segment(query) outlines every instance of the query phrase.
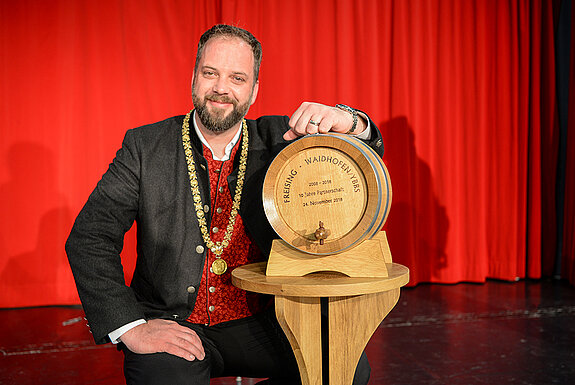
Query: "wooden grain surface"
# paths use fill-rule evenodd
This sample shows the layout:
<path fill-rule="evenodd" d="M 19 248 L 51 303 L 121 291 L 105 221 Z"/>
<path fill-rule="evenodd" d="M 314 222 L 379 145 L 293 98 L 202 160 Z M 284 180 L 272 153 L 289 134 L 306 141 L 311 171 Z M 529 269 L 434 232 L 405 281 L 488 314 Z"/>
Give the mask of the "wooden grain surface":
<path fill-rule="evenodd" d="M 330 385 L 352 384 L 355 371 L 361 355 L 371 337 L 379 325 L 396 304 L 400 294 L 400 288 L 387 291 L 363 295 L 342 297 L 329 297 L 328 313 L 329 319 L 329 373 Z"/>
<path fill-rule="evenodd" d="M 348 296 L 386 291 L 403 286 L 409 282 L 409 268 L 395 263 L 387 264 L 388 278 L 353 278 L 337 273 L 316 273 L 301 277 L 266 277 L 266 262 L 261 262 L 239 267 L 232 271 L 232 283 L 236 286 L 245 290 L 267 294 L 276 295 L 310 297 Z"/>
<path fill-rule="evenodd" d="M 380 230 L 386 220 L 391 204 L 391 185 L 388 172 L 382 161 L 369 147 L 359 140 L 345 135 L 330 134 L 309 136 L 298 140 L 282 150 L 274 160 L 267 171 L 262 194 L 265 212 L 273 228 L 283 240 L 294 247 L 311 254 L 327 254 L 340 252 L 356 245 L 363 240 L 372 236 Z M 320 220 L 326 229 L 327 237 L 321 246 L 313 234 L 319 227 Z"/>
<path fill-rule="evenodd" d="M 285 241 L 278 239 L 273 241 L 266 269 L 266 276 L 302 276 L 312 273 L 326 271 L 342 273 L 349 277 L 388 277 L 387 264 L 392 263 L 391 255 L 385 231 L 381 231 L 371 239 L 365 240 L 360 244 L 346 251 L 336 254 L 318 256 L 305 253 L 288 245 Z"/>
<path fill-rule="evenodd" d="M 276 315 L 280 324 L 288 339 L 296 357 L 303 385 L 319 385 L 323 383 L 322 356 L 327 354 L 329 363 L 329 385 L 351 385 L 356 366 L 362 352 L 371 336 L 379 324 L 398 301 L 400 290 L 409 280 L 409 270 L 400 264 L 390 263 L 386 264 L 389 275 L 385 278 L 356 278 L 344 276 L 340 273 L 316 273 L 300 277 L 266 277 L 266 261 L 242 266 L 232 271 L 232 284 L 245 290 L 275 295 Z M 322 350 L 321 297 L 328 297 L 328 323 L 329 343 L 328 352 Z"/>
<path fill-rule="evenodd" d="M 291 297 L 277 296 L 275 300 L 276 314 L 279 323 L 289 341 L 297 361 L 302 381 L 302 385 L 322 385 L 322 363 L 321 320 L 321 309 L 320 298 L 308 297 L 303 298 L 299 297 Z"/>

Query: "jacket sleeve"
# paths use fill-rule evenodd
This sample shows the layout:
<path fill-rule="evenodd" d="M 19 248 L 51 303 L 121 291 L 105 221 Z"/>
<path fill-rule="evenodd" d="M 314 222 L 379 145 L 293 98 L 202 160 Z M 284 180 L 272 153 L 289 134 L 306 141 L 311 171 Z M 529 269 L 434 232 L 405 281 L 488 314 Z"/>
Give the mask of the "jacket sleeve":
<path fill-rule="evenodd" d="M 66 244 L 66 251 L 85 313 L 96 343 L 109 342 L 108 333 L 134 320 L 144 318 L 144 313 L 137 301 L 132 289 L 126 285 L 121 262 L 120 253 L 123 247 L 124 235 L 130 229 L 138 213 L 140 161 L 134 131 L 130 130 L 126 135 L 121 148 L 77 217 Z"/>
<path fill-rule="evenodd" d="M 364 116 L 369 120 L 369 125 L 371 133 L 370 138 L 363 140 L 381 157 L 383 156 L 384 150 L 383 142 L 381 133 L 378 128 L 368 115 L 362 111 L 358 110 Z"/>

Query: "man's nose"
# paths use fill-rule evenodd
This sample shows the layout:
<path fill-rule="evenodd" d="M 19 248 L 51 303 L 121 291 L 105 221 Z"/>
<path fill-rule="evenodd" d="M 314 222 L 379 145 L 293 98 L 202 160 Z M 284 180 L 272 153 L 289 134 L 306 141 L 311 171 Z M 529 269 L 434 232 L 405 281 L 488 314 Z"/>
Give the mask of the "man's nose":
<path fill-rule="evenodd" d="M 213 92 L 217 93 L 218 94 L 227 94 L 229 90 L 229 87 L 226 79 L 222 77 L 218 77 L 215 81 L 212 88 Z"/>

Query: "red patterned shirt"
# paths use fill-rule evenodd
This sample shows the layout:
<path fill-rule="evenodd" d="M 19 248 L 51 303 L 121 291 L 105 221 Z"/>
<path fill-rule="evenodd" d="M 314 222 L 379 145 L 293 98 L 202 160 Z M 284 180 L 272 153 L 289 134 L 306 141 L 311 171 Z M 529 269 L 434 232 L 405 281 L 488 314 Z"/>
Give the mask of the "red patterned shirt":
<path fill-rule="evenodd" d="M 219 275 L 214 274 L 211 270 L 211 265 L 216 258 L 215 254 L 208 250 L 201 281 L 194 309 L 188 320 L 189 322 L 210 325 L 246 317 L 257 313 L 262 310 L 262 299 L 260 295 L 242 290 L 234 286 L 231 281 L 231 273 L 236 267 L 246 264 L 261 261 L 262 257 L 260 251 L 247 234 L 241 217 L 237 215 L 230 243 L 224 250 L 221 257 L 228 265 L 226 273 Z M 209 229 L 210 238 L 214 242 L 222 241 L 225 235 L 233 202 L 233 198 L 228 186 L 227 177 L 232 173 L 234 156 L 240 146 L 238 141 L 231 153 L 230 159 L 222 162 L 212 158 L 210 149 L 203 145 L 204 153 L 208 162 L 211 200 L 211 221 Z M 248 199 L 248 197 L 242 195 L 242 199 Z"/>

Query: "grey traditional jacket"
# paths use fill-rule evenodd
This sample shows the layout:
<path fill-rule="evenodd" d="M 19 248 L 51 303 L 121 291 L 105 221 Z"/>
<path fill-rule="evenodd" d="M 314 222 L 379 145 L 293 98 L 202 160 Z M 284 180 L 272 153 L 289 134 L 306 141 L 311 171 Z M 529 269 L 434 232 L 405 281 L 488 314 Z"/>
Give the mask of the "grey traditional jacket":
<path fill-rule="evenodd" d="M 160 122 L 130 130 L 126 134 L 121 148 L 79 214 L 66 243 L 66 250 L 84 310 L 96 343 L 106 343 L 110 332 L 137 319 L 166 318 L 185 320 L 193 310 L 197 294 L 188 287 L 199 287 L 206 255 L 201 234 L 198 226 L 192 197 L 181 135 L 183 116 L 176 116 Z M 265 116 L 255 120 L 248 120 L 249 148 L 246 175 L 240 210 L 240 215 L 248 232 L 265 255 L 269 254 L 271 242 L 277 236 L 267 221 L 262 204 L 262 185 L 268 166 L 280 150 L 290 143 L 281 137 L 289 129 L 287 116 Z M 131 285 L 127 286 L 124 279 L 120 256 L 124 235 L 136 221 L 137 227 L 137 262 Z M 203 203 L 209 205 L 210 199 L 207 165 L 199 139 L 192 128 L 190 134 Z M 371 121 L 372 137 L 368 142 L 381 156 L 383 149 L 380 132 Z M 228 179 L 230 190 L 235 192 L 240 150 L 234 161 L 234 170 Z"/>

